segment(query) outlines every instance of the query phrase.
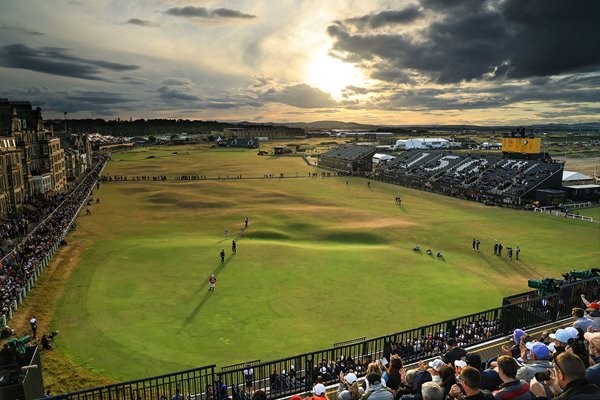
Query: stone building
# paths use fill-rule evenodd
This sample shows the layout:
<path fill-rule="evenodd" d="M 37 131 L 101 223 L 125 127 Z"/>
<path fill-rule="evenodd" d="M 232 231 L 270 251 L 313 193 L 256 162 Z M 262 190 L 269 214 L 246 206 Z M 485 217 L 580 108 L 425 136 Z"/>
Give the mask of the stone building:
<path fill-rule="evenodd" d="M 92 153 L 91 142 L 87 134 L 67 134 L 61 133 L 56 135 L 60 140 L 61 149 L 63 147 L 65 154 L 65 167 L 67 182 L 67 184 L 74 182 L 88 170 L 92 164 Z"/>
<path fill-rule="evenodd" d="M 14 139 L 16 146 L 21 152 L 22 174 L 25 191 L 25 202 L 32 195 L 43 195 L 49 192 L 59 192 L 66 189 L 66 177 L 64 151 L 60 146 L 60 140 L 54 136 L 51 130 L 45 129 L 40 107 L 33 109 L 29 101 L 10 101 L 6 99 L 0 99 L 0 138 Z"/>
<path fill-rule="evenodd" d="M 21 211 L 25 200 L 25 189 L 23 181 L 23 177 L 21 159 L 21 151 L 16 146 L 14 138 L 0 137 L 0 216 L 5 216 L 12 213 L 17 213 Z"/>

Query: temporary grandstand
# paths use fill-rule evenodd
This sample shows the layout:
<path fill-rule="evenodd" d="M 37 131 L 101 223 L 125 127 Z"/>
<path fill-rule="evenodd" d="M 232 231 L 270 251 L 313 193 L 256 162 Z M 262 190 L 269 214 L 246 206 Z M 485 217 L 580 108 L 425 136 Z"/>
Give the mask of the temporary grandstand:
<path fill-rule="evenodd" d="M 513 159 L 490 155 L 464 155 L 430 151 L 411 150 L 402 154 L 396 159 L 375 172 L 375 178 L 391 183 L 434 191 L 454 196 L 467 198 L 484 202 L 519 205 L 522 199 L 535 200 L 536 189 L 556 188 L 561 186 L 563 165 L 558 163 L 547 163 L 540 160 Z"/>
<path fill-rule="evenodd" d="M 372 159 L 376 152 L 376 148 L 367 146 L 361 146 L 353 144 L 346 144 L 335 148 L 319 156 L 319 167 L 331 169 L 340 172 L 356 175 L 362 175 L 372 170 Z"/>

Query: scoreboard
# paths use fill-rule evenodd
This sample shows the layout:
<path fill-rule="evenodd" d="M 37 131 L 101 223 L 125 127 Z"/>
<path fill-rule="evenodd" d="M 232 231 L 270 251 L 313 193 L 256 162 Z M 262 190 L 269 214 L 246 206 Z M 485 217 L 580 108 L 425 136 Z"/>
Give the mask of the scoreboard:
<path fill-rule="evenodd" d="M 507 153 L 513 153 L 536 154 L 540 154 L 541 150 L 541 138 L 514 138 L 502 138 L 502 152 Z"/>

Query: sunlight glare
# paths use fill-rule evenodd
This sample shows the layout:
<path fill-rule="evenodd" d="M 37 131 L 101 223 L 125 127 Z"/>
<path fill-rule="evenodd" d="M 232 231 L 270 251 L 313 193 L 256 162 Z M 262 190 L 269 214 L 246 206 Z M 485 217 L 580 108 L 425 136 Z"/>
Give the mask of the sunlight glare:
<path fill-rule="evenodd" d="M 325 54 L 321 53 L 313 56 L 306 66 L 306 79 L 308 84 L 330 94 L 335 100 L 340 100 L 342 96 L 342 92 L 345 87 L 350 85 L 359 86 L 363 83 L 364 77 L 360 70 L 351 64 L 342 61 Z"/>

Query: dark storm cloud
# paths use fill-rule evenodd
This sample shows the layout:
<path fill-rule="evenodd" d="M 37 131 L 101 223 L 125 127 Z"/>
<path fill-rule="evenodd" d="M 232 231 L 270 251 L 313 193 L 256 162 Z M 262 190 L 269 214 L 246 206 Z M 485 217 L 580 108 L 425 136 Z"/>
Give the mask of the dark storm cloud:
<path fill-rule="evenodd" d="M 139 26 L 146 27 L 156 27 L 160 25 L 152 21 L 135 18 L 133 18 L 126 21 L 126 23 Z"/>
<path fill-rule="evenodd" d="M 404 24 L 411 22 L 422 16 L 422 14 L 417 7 L 410 7 L 397 11 L 385 11 L 345 20 L 344 22 L 354 25 L 359 28 L 378 28 L 389 25 Z"/>
<path fill-rule="evenodd" d="M 416 111 L 439 110 L 460 110 L 483 109 L 506 108 L 516 104 L 529 103 L 543 103 L 549 106 L 561 108 L 579 106 L 580 103 L 595 103 L 600 97 L 600 87 L 591 88 L 574 86 L 566 87 L 558 79 L 541 86 L 526 85 L 516 86 L 501 85 L 487 88 L 448 86 L 441 88 L 409 88 L 398 90 L 392 95 L 380 97 L 371 107 L 388 110 L 411 110 Z"/>
<path fill-rule="evenodd" d="M 415 12 L 427 14 L 429 23 L 412 32 L 400 28 L 390 31 L 394 27 L 388 24 L 386 32 L 356 30 L 357 20 L 368 24 L 376 14 L 353 18 L 331 25 L 327 30 L 335 41 L 334 49 L 347 54 L 350 59 L 379 60 L 379 68 L 372 69 L 372 75 L 390 81 L 396 80 L 401 72 L 414 71 L 438 83 L 447 83 L 496 78 L 519 79 L 532 77 L 556 75 L 568 72 L 597 70 L 600 66 L 600 32 L 597 21 L 600 10 L 600 2 L 577 0 L 566 2 L 558 0 L 509 0 L 502 2 L 495 0 L 476 0 L 459 1 L 421 0 L 422 11 Z"/>
<path fill-rule="evenodd" d="M 25 90 L 14 90 L 8 91 L 8 95 L 12 98 L 21 99 L 28 99 L 36 106 L 41 106 L 44 113 L 57 113 L 61 115 L 66 111 L 70 113 L 83 112 L 90 112 L 100 115 L 113 115 L 123 111 L 134 111 L 140 107 L 136 100 L 123 93 L 117 92 L 82 90 L 66 90 L 54 91 L 45 86 L 40 86 L 34 85 Z"/>
<path fill-rule="evenodd" d="M 45 34 L 44 33 L 37 31 L 35 31 L 20 27 L 16 27 L 12 26 L 2 25 L 1 27 L 0 25 L 0 30 L 8 31 L 12 31 L 20 33 L 22 33 L 34 36 L 42 36 Z"/>
<path fill-rule="evenodd" d="M 68 49 L 53 47 L 46 47 L 34 48 L 21 44 L 14 44 L 0 47 L 0 66 L 11 68 L 24 69 L 56 75 L 92 80 L 108 80 L 100 75 L 104 72 L 121 72 L 135 70 L 141 68 L 136 65 L 123 64 L 101 60 L 79 58 L 68 54 Z"/>
<path fill-rule="evenodd" d="M 180 90 L 167 86 L 162 86 L 158 89 L 159 97 L 167 102 L 186 101 L 197 101 L 201 98 L 197 96 L 190 93 L 186 90 Z"/>
<path fill-rule="evenodd" d="M 146 84 L 146 80 L 143 79 L 138 77 L 132 76 L 124 76 L 120 78 L 123 81 L 130 84 L 137 85 L 144 85 Z"/>
<path fill-rule="evenodd" d="M 246 14 L 236 10 L 225 8 L 210 9 L 203 7 L 185 6 L 187 7 L 174 7 L 166 10 L 165 13 L 172 16 L 191 18 L 209 19 L 213 20 L 218 19 L 253 19 L 257 17 L 254 15 Z"/>
<path fill-rule="evenodd" d="M 261 100 L 268 102 L 277 102 L 301 108 L 325 108 L 334 107 L 338 105 L 336 101 L 328 94 L 318 89 L 305 84 L 301 84 L 297 85 L 289 86 L 279 90 L 272 89 L 261 96 Z"/>

